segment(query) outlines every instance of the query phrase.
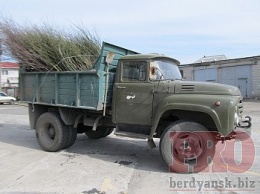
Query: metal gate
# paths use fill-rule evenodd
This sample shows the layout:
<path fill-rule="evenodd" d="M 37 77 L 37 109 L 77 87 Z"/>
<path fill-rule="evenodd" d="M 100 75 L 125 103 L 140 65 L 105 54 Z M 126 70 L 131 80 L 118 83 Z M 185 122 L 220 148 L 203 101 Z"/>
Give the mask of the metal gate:
<path fill-rule="evenodd" d="M 251 76 L 251 66 L 249 65 L 241 65 L 243 66 L 224 67 L 222 67 L 221 72 L 221 78 L 220 83 L 231 85 L 235 86 L 239 88 L 243 97 L 246 98 L 250 98 L 252 97 L 251 88 L 252 83 Z"/>

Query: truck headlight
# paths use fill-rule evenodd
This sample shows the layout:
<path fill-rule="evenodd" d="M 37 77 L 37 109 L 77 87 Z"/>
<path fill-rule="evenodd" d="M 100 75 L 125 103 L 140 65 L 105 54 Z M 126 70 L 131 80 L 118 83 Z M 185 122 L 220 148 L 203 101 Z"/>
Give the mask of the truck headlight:
<path fill-rule="evenodd" d="M 237 126 L 239 126 L 239 118 L 237 112 L 235 112 L 234 117 L 234 124 Z"/>

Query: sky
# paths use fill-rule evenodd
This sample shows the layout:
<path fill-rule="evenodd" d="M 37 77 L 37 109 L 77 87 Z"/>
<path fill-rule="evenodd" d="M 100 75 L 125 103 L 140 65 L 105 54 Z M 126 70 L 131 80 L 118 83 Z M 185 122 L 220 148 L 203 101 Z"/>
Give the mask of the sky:
<path fill-rule="evenodd" d="M 22 25 L 30 25 L 47 23 L 61 28 L 65 28 L 74 25 L 78 25 L 83 26 L 99 36 L 101 41 L 105 41 L 120 46 L 142 53 L 159 53 L 177 59 L 183 64 L 193 63 L 204 56 L 224 55 L 229 59 L 247 57 L 260 55 L 260 0 L 149 0 L 133 0 L 129 1 L 121 0 L 43 0 L 0 0 L 0 16 L 11 19 L 16 22 Z"/>

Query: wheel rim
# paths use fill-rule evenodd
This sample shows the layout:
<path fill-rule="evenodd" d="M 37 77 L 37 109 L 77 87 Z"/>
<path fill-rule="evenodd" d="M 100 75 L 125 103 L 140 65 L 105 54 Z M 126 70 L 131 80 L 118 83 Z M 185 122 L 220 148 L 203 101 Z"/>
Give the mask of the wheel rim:
<path fill-rule="evenodd" d="M 174 158 L 181 162 L 182 163 L 190 163 L 200 156 L 203 152 L 203 141 L 199 135 L 194 133 L 184 133 L 182 132 L 178 134 L 174 141 L 174 146 L 173 150 Z"/>
<path fill-rule="evenodd" d="M 55 137 L 55 130 L 53 126 L 54 125 L 49 124 L 47 134 L 51 139 L 54 139 Z"/>

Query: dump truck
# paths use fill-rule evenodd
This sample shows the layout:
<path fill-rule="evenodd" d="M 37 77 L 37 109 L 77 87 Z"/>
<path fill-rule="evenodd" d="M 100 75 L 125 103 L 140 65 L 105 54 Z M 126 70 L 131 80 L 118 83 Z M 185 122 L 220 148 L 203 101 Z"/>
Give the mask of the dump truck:
<path fill-rule="evenodd" d="M 35 130 L 38 143 L 43 150 L 53 152 L 68 148 L 74 144 L 78 133 L 84 133 L 91 139 L 105 138 L 114 131 L 115 135 L 142 139 L 147 140 L 149 148 L 157 147 L 153 138 L 160 138 L 159 148 L 163 159 L 172 172 L 198 172 L 206 168 L 209 164 L 207 158 L 214 158 L 216 142 L 220 141 L 224 142 L 231 139 L 243 137 L 244 132 L 249 135 L 251 128 L 251 117 L 242 117 L 243 105 L 241 93 L 237 87 L 215 83 L 203 82 L 184 81 L 178 67 L 180 63 L 179 61 L 161 54 L 141 54 L 103 41 L 99 58 L 94 62 L 92 70 L 76 72 L 28 72 L 22 67 L 20 71 L 20 100 L 28 103 L 30 127 Z"/>

